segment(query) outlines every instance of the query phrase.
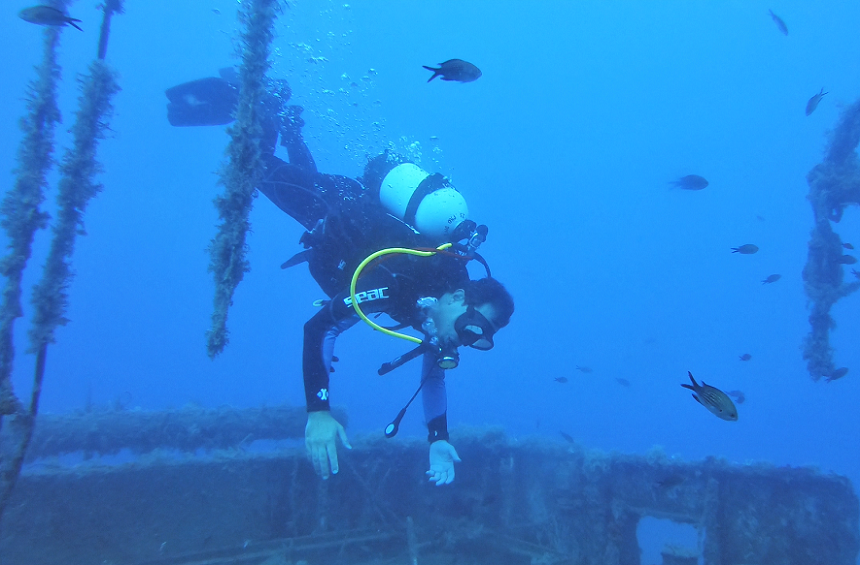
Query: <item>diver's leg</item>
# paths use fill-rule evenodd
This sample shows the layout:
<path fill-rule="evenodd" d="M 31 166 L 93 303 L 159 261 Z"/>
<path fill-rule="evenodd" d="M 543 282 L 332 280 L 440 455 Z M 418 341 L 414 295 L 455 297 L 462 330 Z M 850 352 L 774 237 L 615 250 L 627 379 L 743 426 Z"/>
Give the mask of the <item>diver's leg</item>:
<path fill-rule="evenodd" d="M 281 145 L 287 149 L 290 163 L 304 168 L 316 172 L 317 168 L 311 153 L 303 139 L 301 130 L 304 125 L 304 120 L 300 117 L 303 110 L 302 106 L 292 105 L 286 108 L 282 116 L 281 139 Z"/>
<path fill-rule="evenodd" d="M 304 226 L 309 231 L 313 229 L 319 221 L 333 214 L 343 214 L 354 209 L 366 190 L 360 183 L 353 179 L 339 175 L 321 174 L 283 161 L 277 157 L 264 154 L 262 158 L 266 164 L 266 172 L 258 188 L 269 200 Z"/>
<path fill-rule="evenodd" d="M 271 154 L 264 153 L 262 158 L 266 165 L 266 170 L 263 178 L 257 188 L 279 208 L 291 216 L 308 230 L 313 229 L 319 220 L 325 217 L 330 211 L 330 207 L 325 196 L 325 192 L 321 187 L 319 182 L 328 175 L 321 175 L 314 170 L 310 170 L 285 162 Z"/>

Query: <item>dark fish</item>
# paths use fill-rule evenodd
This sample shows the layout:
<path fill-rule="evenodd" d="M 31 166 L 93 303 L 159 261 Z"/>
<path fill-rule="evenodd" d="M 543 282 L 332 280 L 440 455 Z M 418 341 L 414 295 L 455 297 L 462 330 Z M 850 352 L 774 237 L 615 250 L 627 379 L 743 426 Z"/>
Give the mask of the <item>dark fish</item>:
<path fill-rule="evenodd" d="M 428 79 L 428 83 L 439 75 L 445 81 L 471 82 L 476 80 L 482 76 L 482 72 L 474 65 L 465 61 L 458 59 L 452 59 L 439 64 L 439 68 L 435 68 L 427 66 L 422 67 L 435 73 Z"/>
<path fill-rule="evenodd" d="M 631 383 L 627 380 L 623 378 L 616 378 L 615 380 L 621 385 L 625 387 L 630 387 Z"/>
<path fill-rule="evenodd" d="M 777 281 L 781 278 L 781 274 L 772 274 L 762 281 L 762 284 L 768 284 L 773 283 Z"/>
<path fill-rule="evenodd" d="M 592 373 L 592 369 L 590 367 L 586 366 L 581 366 L 577 365 L 575 368 L 579 371 L 585 373 Z"/>
<path fill-rule="evenodd" d="M 856 278 L 860 279 L 860 271 L 855 270 L 857 269 L 852 269 L 852 273 Z"/>
<path fill-rule="evenodd" d="M 711 412 L 720 418 L 729 421 L 738 421 L 738 413 L 734 404 L 727 394 L 716 388 L 708 385 L 703 381 L 701 385 L 696 382 L 690 371 L 687 372 L 693 385 L 683 384 L 681 386 L 693 391 L 693 398 Z"/>
<path fill-rule="evenodd" d="M 757 220 L 764 222 L 765 220 L 764 216 L 758 215 L 756 217 Z"/>
<path fill-rule="evenodd" d="M 844 248 L 851 250 L 855 249 L 855 248 L 851 243 L 847 243 L 847 242 L 842 244 Z"/>
<path fill-rule="evenodd" d="M 806 115 L 809 116 L 817 107 L 821 99 L 825 95 L 829 92 L 823 92 L 823 87 L 819 93 L 810 98 L 806 106 Z"/>
<path fill-rule="evenodd" d="M 573 437 L 563 431 L 558 432 L 564 439 L 570 443 L 575 443 L 575 441 Z"/>
<path fill-rule="evenodd" d="M 747 353 L 746 353 L 744 354 L 743 354 L 739 357 L 741 361 L 747 361 L 751 359 L 752 358 L 751 354 Z"/>
<path fill-rule="evenodd" d="M 841 255 L 839 262 L 843 264 L 856 264 L 858 260 L 854 256 L 845 254 L 847 255 Z"/>
<path fill-rule="evenodd" d="M 687 175 L 674 181 L 670 181 L 669 185 L 686 190 L 701 190 L 705 188 L 709 185 L 708 181 L 704 178 L 698 175 Z"/>
<path fill-rule="evenodd" d="M 732 253 L 749 254 L 754 254 L 760 249 L 756 245 L 752 244 L 745 244 L 736 248 L 732 248 Z"/>
<path fill-rule="evenodd" d="M 745 400 L 745 396 L 743 392 L 739 390 L 735 390 L 731 391 L 728 391 L 728 395 L 734 398 L 738 404 L 742 404 Z"/>
<path fill-rule="evenodd" d="M 78 30 L 83 31 L 76 23 L 82 21 L 79 19 L 72 18 L 62 11 L 50 6 L 44 5 L 39 5 L 22 9 L 19 13 L 19 17 L 28 22 L 40 25 L 51 26 L 61 26 L 70 25 Z"/>
<path fill-rule="evenodd" d="M 825 375 L 827 384 L 828 383 L 843 377 L 849 372 L 849 367 L 842 367 L 835 370 L 831 373 L 829 375 Z"/>
<path fill-rule="evenodd" d="M 778 16 L 771 10 L 768 11 L 772 19 L 778 28 L 780 32 L 787 36 L 788 34 L 788 30 L 786 25 L 782 19 Z"/>
<path fill-rule="evenodd" d="M 568 382 L 568 378 L 563 376 L 561 377 L 556 377 L 555 376 L 554 381 L 559 383 L 561 384 L 564 384 Z"/>

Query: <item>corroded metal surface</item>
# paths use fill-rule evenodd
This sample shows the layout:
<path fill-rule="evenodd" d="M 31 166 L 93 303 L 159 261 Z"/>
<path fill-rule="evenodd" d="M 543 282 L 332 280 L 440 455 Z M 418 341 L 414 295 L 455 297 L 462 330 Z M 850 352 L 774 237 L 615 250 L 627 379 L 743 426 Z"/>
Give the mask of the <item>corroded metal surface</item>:
<path fill-rule="evenodd" d="M 602 453 L 538 438 L 517 442 L 494 430 L 455 431 L 458 450 L 465 463 L 458 467 L 457 481 L 448 488 L 437 488 L 425 482 L 426 445 L 424 441 L 367 439 L 354 442 L 355 450 L 342 452 L 340 473 L 326 482 L 316 478 L 301 449 L 256 454 L 242 449 L 214 452 L 206 457 L 146 456 L 133 463 L 111 467 L 88 464 L 74 468 L 31 468 L 22 478 L 0 538 L 0 563 L 92 563 L 177 565 L 184 563 L 350 563 L 373 562 L 551 564 L 589 563 L 639 565 L 640 554 L 636 534 L 639 519 L 652 515 L 697 527 L 703 541 L 697 550 L 706 564 L 855 565 L 860 545 L 860 504 L 848 479 L 803 468 L 735 464 L 712 458 L 696 462 L 677 461 L 657 451 L 646 456 Z"/>
<path fill-rule="evenodd" d="M 307 422 L 307 413 L 304 407 L 275 406 L 252 408 L 237 408 L 226 406 L 210 409 L 191 406 L 179 409 L 159 411 L 125 410 L 100 410 L 63 415 L 43 414 L 38 417 L 34 436 L 28 451 L 28 461 L 36 459 L 80 451 L 88 455 L 111 454 L 127 449 L 134 453 L 146 453 L 158 448 L 176 449 L 189 452 L 199 449 L 224 449 L 248 444 L 253 441 L 304 438 L 304 429 Z M 342 409 L 334 409 L 337 420 L 346 424 L 347 416 Z"/>

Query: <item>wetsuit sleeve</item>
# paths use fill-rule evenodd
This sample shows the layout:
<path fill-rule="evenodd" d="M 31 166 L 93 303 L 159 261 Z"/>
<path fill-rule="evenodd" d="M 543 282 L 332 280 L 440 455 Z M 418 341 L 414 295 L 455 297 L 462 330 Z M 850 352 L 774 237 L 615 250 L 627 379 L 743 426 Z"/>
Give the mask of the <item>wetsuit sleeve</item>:
<path fill-rule="evenodd" d="M 337 295 L 304 325 L 303 360 L 303 374 L 307 408 L 308 412 L 330 410 L 329 391 L 329 376 L 335 340 L 338 335 L 359 321 L 353 309 L 349 291 Z M 396 305 L 400 294 L 396 277 L 384 268 L 378 268 L 361 278 L 357 283 L 356 296 L 364 313 L 391 311 Z"/>
<path fill-rule="evenodd" d="M 441 440 L 448 440 L 449 436 L 447 426 L 447 398 L 445 380 L 445 371 L 438 366 L 435 355 L 426 354 L 423 356 L 422 377 L 424 384 L 422 388 L 422 399 L 425 417 L 428 428 L 428 439 L 430 443 Z"/>

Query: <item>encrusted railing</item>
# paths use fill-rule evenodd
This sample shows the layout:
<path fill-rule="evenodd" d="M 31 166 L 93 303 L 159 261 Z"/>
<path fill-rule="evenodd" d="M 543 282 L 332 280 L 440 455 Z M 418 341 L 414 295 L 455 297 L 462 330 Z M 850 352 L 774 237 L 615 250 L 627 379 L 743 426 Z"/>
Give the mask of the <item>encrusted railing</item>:
<path fill-rule="evenodd" d="M 514 441 L 497 430 L 453 430 L 462 461 L 453 485 L 439 489 L 425 481 L 427 446 L 423 440 L 358 439 L 353 450 L 340 452 L 340 473 L 325 482 L 315 476 L 300 441 L 293 447 L 262 452 L 254 440 L 302 436 L 303 409 L 223 410 L 188 409 L 171 413 L 123 412 L 111 415 L 66 417 L 61 426 L 58 419 L 33 438 L 42 458 L 26 467 L 4 519 L 0 544 L 0 563 L 224 564 L 253 563 L 450 563 L 463 563 L 640 565 L 637 529 L 640 519 L 651 516 L 691 525 L 700 532 L 700 546 L 685 549 L 708 565 L 855 565 L 860 547 L 860 504 L 848 479 L 805 468 L 776 467 L 768 464 L 740 465 L 712 458 L 697 462 L 678 461 L 657 451 L 645 456 L 604 453 L 542 438 Z M 124 464 L 104 465 L 98 450 L 115 451 L 127 431 L 132 452 L 152 451 Z M 48 457 L 51 452 L 68 452 L 72 445 L 91 457 L 70 467 Z M 164 447 L 142 439 L 143 435 L 165 439 Z M 114 422 L 108 428 L 92 425 L 93 418 Z"/>

